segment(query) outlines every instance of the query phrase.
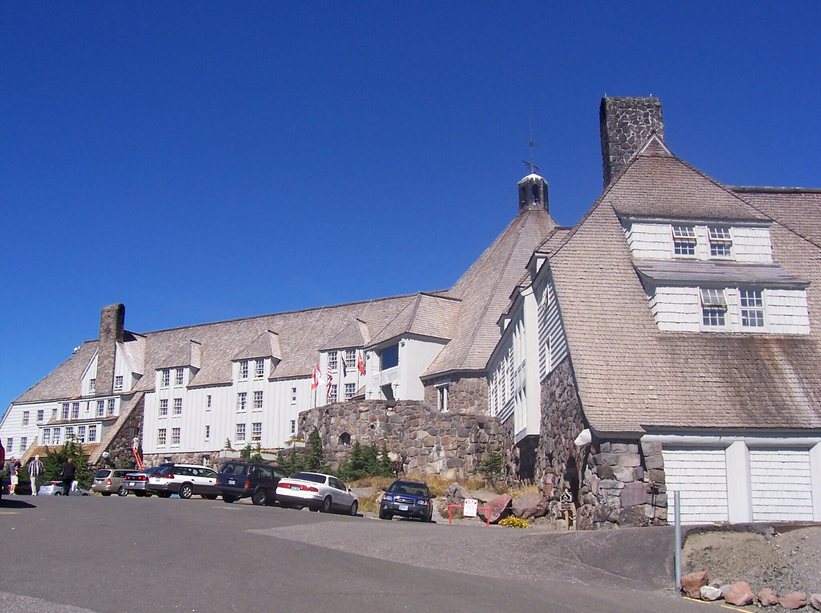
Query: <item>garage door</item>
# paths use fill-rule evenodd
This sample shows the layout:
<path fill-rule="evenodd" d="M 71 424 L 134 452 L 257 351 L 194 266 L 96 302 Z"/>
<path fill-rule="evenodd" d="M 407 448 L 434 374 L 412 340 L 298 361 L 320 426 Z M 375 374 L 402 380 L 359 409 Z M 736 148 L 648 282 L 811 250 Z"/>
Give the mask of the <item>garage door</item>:
<path fill-rule="evenodd" d="M 726 461 L 724 449 L 663 449 L 663 454 L 668 501 L 668 523 L 674 523 L 675 511 L 673 491 L 679 491 L 681 498 L 681 521 L 685 524 L 703 523 L 728 520 Z"/>
<path fill-rule="evenodd" d="M 750 449 L 751 486 L 753 513 L 753 521 L 813 521 L 813 505 L 809 450 Z"/>

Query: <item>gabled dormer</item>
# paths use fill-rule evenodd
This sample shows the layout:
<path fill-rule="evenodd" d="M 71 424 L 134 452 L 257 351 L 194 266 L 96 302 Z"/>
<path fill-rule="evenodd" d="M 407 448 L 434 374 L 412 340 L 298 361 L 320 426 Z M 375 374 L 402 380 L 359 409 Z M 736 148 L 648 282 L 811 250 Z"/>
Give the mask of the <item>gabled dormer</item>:
<path fill-rule="evenodd" d="M 172 390 L 186 387 L 192 383 L 201 366 L 201 358 L 202 346 L 198 341 L 191 339 L 178 347 L 164 358 L 158 362 L 155 373 L 156 378 L 155 389 L 162 390 Z"/>
<path fill-rule="evenodd" d="M 232 357 L 232 378 L 234 382 L 260 381 L 272 377 L 276 367 L 282 359 L 282 355 L 278 333 L 268 330 L 260 334 L 248 345 Z"/>

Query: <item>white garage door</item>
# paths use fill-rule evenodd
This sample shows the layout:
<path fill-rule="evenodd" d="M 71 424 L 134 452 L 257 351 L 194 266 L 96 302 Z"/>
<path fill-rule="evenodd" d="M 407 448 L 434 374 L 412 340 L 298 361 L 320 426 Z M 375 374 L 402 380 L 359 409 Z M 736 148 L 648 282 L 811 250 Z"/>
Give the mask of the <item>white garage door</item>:
<path fill-rule="evenodd" d="M 726 461 L 724 449 L 665 449 L 663 455 L 668 501 L 668 523 L 673 524 L 675 519 L 674 491 L 679 491 L 681 496 L 681 521 L 685 524 L 703 523 L 728 520 Z"/>
<path fill-rule="evenodd" d="M 753 513 L 753 521 L 813 521 L 812 489 L 809 450 L 750 449 L 751 486 Z"/>

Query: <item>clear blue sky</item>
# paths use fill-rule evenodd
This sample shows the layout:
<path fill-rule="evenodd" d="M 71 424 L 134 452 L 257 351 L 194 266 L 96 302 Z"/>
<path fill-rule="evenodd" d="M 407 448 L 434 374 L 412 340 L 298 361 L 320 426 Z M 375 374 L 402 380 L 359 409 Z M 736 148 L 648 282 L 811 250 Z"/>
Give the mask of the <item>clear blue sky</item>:
<path fill-rule="evenodd" d="M 538 141 L 535 157 L 550 185 L 551 214 L 562 224 L 573 225 L 602 189 L 597 106 L 602 95 L 656 95 L 663 99 L 667 142 L 676 153 L 724 183 L 820 186 L 820 2 L 675 3 L 630 3 L 472 2 L 276 2 L 3 3 L 0 7 L 0 198 L 3 213 L 0 225 L 0 410 L 70 355 L 72 348 L 97 335 L 100 307 L 113 302 L 126 303 L 126 328 L 143 331 L 448 287 L 512 219 L 530 130 Z"/>

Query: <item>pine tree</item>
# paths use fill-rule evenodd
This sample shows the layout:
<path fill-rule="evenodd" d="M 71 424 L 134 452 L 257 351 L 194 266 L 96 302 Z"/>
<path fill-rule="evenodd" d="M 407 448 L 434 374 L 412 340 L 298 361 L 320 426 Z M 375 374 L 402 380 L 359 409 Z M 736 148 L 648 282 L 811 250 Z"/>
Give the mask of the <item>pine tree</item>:
<path fill-rule="evenodd" d="M 323 466 L 323 448 L 322 441 L 317 429 L 315 427 L 309 436 L 308 441 L 309 451 L 308 449 L 307 464 L 308 470 L 319 471 Z"/>

